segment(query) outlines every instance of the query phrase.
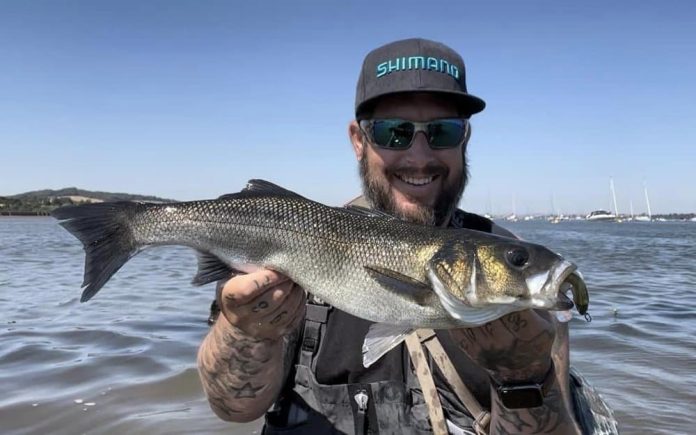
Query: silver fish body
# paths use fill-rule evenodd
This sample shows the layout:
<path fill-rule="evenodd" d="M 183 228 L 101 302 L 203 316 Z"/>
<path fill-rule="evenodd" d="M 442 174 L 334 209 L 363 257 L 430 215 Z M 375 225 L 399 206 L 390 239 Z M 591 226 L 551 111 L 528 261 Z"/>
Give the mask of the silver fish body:
<path fill-rule="evenodd" d="M 571 278 L 577 291 L 586 296 L 586 290 L 573 265 L 542 246 L 473 230 L 435 228 L 405 222 L 379 212 L 358 208 L 330 207 L 307 199 L 268 182 L 252 179 L 245 190 L 213 200 L 164 204 L 106 203 L 60 208 L 53 213 L 63 226 L 83 242 L 86 253 L 83 301 L 90 299 L 127 260 L 145 247 L 161 245 L 185 245 L 200 252 L 199 272 L 193 283 L 200 284 L 227 277 L 233 271 L 247 271 L 249 266 L 270 268 L 285 274 L 309 292 L 339 309 L 375 322 L 412 328 L 449 328 L 481 325 L 510 312 L 527 308 L 568 309 L 573 305 L 559 294 L 560 285 Z"/>

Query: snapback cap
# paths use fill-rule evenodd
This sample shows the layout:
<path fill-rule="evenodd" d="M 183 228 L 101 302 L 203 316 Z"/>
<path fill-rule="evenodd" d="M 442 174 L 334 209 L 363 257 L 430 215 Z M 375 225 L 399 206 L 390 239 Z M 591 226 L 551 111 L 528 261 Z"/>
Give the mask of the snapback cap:
<path fill-rule="evenodd" d="M 468 93 L 466 86 L 465 66 L 462 57 L 452 49 L 441 43 L 424 39 L 415 38 L 396 41 L 382 46 L 368 53 L 364 60 L 357 85 L 355 107 L 356 117 L 379 97 L 390 94 L 409 92 L 431 92 L 445 94 L 455 100 L 462 111 L 472 115 L 485 109 L 485 101 Z"/>

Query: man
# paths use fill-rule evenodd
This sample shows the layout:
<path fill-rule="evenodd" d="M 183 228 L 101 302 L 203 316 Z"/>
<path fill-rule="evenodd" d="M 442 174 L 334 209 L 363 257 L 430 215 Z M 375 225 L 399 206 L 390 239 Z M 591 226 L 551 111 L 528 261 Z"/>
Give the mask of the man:
<path fill-rule="evenodd" d="M 402 344 L 368 368 L 362 367 L 361 344 L 370 323 L 315 301 L 307 301 L 303 290 L 279 273 L 263 269 L 235 277 L 217 287 L 221 313 L 199 350 L 199 372 L 212 409 L 222 419 L 238 422 L 252 421 L 266 414 L 264 433 L 432 433 L 432 399 L 418 383 L 407 349 Z M 359 165 L 365 201 L 372 207 L 424 225 L 461 227 L 512 235 L 486 219 L 455 209 L 468 179 L 466 148 L 470 132 L 469 117 L 483 110 L 485 102 L 467 93 L 463 60 L 455 51 L 441 44 L 417 38 L 390 43 L 367 54 L 357 85 L 356 119 L 349 124 L 349 134 Z M 436 337 L 473 396 L 490 414 L 489 433 L 579 433 L 569 379 L 567 325 L 556 322 L 548 313 L 529 310 L 511 314 L 478 328 L 436 332 Z M 449 432 L 470 433 L 479 423 L 450 387 L 452 377 L 430 364 Z"/>

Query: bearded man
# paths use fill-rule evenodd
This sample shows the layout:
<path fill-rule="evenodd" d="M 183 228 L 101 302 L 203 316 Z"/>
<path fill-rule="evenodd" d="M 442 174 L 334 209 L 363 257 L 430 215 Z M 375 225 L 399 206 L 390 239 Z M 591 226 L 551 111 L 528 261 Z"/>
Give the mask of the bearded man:
<path fill-rule="evenodd" d="M 438 346 L 429 348 L 428 377 L 424 379 L 414 372 L 413 352 L 402 343 L 367 369 L 362 365 L 362 342 L 371 323 L 306 297 L 304 290 L 276 271 L 263 269 L 219 283 L 217 301 L 221 312 L 201 346 L 198 361 L 202 382 L 213 411 L 222 419 L 243 423 L 265 416 L 264 434 L 323 434 L 346 433 L 420 434 L 431 433 L 580 433 L 593 413 L 577 405 L 581 384 L 569 374 L 567 324 L 558 323 L 548 313 L 529 310 L 512 313 L 478 328 L 431 332 L 419 338 L 436 342 Z M 355 117 L 349 126 L 349 136 L 358 161 L 364 196 L 353 201 L 422 225 L 475 229 L 509 236 L 513 235 L 485 218 L 456 209 L 468 179 L 466 149 L 471 132 L 470 117 L 484 109 L 486 103 L 467 92 L 463 58 L 444 44 L 421 39 L 408 39 L 387 44 L 370 52 L 364 60 L 357 87 Z M 448 365 L 432 364 L 446 359 Z"/>

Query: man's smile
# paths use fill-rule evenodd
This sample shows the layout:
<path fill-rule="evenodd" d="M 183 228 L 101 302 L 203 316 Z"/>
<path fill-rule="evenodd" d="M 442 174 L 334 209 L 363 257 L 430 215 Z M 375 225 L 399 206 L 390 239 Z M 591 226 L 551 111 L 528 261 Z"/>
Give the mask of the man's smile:
<path fill-rule="evenodd" d="M 394 173 L 395 177 L 407 184 L 414 186 L 424 186 L 429 184 L 433 182 L 433 181 L 440 176 L 433 175 L 426 177 L 416 177 L 404 175 L 398 173 Z"/>
<path fill-rule="evenodd" d="M 440 174 L 434 174 L 426 175 L 395 171 L 391 173 L 391 183 L 393 191 L 397 199 L 397 203 L 404 205 L 408 204 L 431 207 L 436 199 L 440 194 L 443 187 L 443 182 L 445 178 Z"/>

